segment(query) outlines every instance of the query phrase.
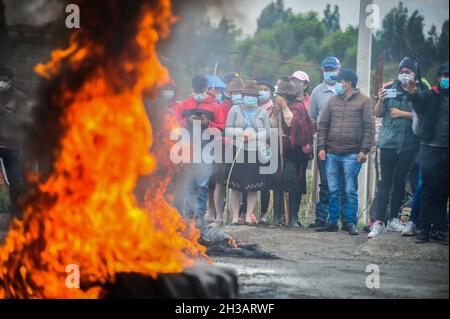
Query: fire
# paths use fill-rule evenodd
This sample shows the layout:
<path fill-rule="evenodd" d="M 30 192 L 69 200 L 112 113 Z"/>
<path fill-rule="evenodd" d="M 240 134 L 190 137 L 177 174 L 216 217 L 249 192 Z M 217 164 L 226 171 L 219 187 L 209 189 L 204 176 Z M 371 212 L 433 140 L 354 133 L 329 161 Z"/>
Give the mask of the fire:
<path fill-rule="evenodd" d="M 165 189 L 170 182 L 168 161 L 164 158 L 168 144 L 154 139 L 159 133 L 153 132 L 142 103 L 142 94 L 145 89 L 154 87 L 168 78 L 168 71 L 159 63 L 154 46 L 160 38 L 167 36 L 172 19 L 170 0 L 160 0 L 157 5 L 139 1 L 138 32 L 122 49 L 121 60 L 108 61 L 108 48 L 104 44 L 87 41 L 79 31 L 75 32 L 68 49 L 55 51 L 50 62 L 36 67 L 36 71 L 50 81 L 68 69 L 75 73 L 82 71 L 94 56 L 100 63 L 92 68 L 77 90 L 62 81 L 59 86 L 60 95 L 52 96 L 52 102 L 63 110 L 60 120 L 64 131 L 59 142 L 51 176 L 38 185 L 39 195 L 26 205 L 23 221 L 15 220 L 0 251 L 0 297 L 13 298 L 101 298 L 103 284 L 114 282 L 115 274 L 135 272 L 154 277 L 161 273 L 176 273 L 192 265 L 198 255 L 205 257 L 205 248 L 198 244 L 199 232 L 191 225 L 186 225 L 176 210 L 164 199 Z M 152 184 L 147 192 L 145 209 L 138 207 L 133 192 L 138 176 L 152 173 Z M 66 267 L 73 264 L 79 265 L 81 289 L 69 289 L 66 285 L 67 276 Z M 120 1 L 102 1 L 115 5 Z M 77 0 L 82 3 L 88 6 L 87 1 Z"/>

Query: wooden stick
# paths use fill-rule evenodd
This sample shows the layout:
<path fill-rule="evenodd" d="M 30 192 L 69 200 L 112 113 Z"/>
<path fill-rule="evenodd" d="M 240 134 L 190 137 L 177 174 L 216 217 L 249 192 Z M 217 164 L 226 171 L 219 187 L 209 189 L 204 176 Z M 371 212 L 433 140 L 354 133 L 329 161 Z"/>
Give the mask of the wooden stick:
<path fill-rule="evenodd" d="M 213 77 L 212 89 L 215 89 L 216 79 L 217 76 L 218 62 L 216 62 L 215 65 Z"/>

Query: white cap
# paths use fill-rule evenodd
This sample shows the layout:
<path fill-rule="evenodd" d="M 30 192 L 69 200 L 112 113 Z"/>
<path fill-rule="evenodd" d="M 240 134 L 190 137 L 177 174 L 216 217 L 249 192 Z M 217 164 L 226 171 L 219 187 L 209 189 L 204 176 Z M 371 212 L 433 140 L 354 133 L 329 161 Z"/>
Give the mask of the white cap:
<path fill-rule="evenodd" d="M 295 71 L 297 72 L 293 73 L 291 77 L 295 78 L 301 81 L 306 81 L 310 82 L 310 79 L 308 74 L 302 71 Z"/>

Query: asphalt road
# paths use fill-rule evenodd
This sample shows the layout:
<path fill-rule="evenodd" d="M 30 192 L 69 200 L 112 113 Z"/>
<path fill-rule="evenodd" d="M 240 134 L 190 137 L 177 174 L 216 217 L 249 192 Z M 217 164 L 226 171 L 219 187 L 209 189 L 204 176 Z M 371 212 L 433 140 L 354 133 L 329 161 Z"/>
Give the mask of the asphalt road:
<path fill-rule="evenodd" d="M 365 234 L 350 237 L 346 232 L 332 233 L 318 233 L 313 230 L 303 228 L 298 230 L 283 228 L 276 228 L 241 226 L 225 227 L 225 231 L 235 239 L 246 244 L 258 243 L 263 251 L 277 254 L 280 259 L 254 259 L 230 257 L 213 257 L 215 264 L 235 269 L 239 276 L 240 298 L 413 298 L 449 298 L 449 247 L 435 243 L 415 244 L 413 237 L 403 237 L 396 233 L 386 233 L 378 238 L 368 240 Z M 366 285 L 367 276 L 372 273 L 366 272 L 368 265 L 376 265 L 380 271 L 379 288 L 368 289 Z M 5 214 L 0 214 L 0 241 L 6 234 L 7 219 Z"/>
<path fill-rule="evenodd" d="M 435 243 L 416 244 L 413 237 L 403 237 L 398 233 L 386 233 L 380 237 L 368 240 L 366 234 L 351 236 L 344 232 L 334 233 L 319 233 L 309 229 L 294 230 L 283 228 L 273 228 L 241 226 L 226 227 L 226 232 L 239 241 L 246 243 L 259 243 L 263 250 L 275 253 L 281 258 L 275 260 L 251 259 L 228 257 L 214 257 L 216 264 L 233 268 L 239 273 L 240 293 L 241 298 L 410 298 L 449 298 L 449 247 Z M 366 272 L 368 265 L 376 265 L 380 271 L 379 288 L 369 289 L 366 285 L 366 279 L 373 271 Z"/>

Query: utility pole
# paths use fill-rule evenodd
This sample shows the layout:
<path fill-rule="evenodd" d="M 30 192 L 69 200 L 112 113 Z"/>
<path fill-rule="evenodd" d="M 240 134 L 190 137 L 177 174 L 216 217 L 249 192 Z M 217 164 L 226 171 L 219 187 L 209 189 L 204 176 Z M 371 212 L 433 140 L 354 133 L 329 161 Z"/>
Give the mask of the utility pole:
<path fill-rule="evenodd" d="M 373 16 L 374 7 L 373 4 L 373 0 L 360 0 L 360 9 L 359 22 L 358 37 L 357 62 L 358 86 L 363 93 L 370 96 L 370 80 L 371 62 L 372 40 L 372 31 L 374 27 L 374 19 L 379 18 Z M 368 197 L 370 187 L 368 184 L 370 171 L 373 164 L 369 154 L 367 163 L 362 168 L 359 178 L 359 208 L 363 213 L 363 221 L 367 223 L 367 215 L 369 198 Z"/>

